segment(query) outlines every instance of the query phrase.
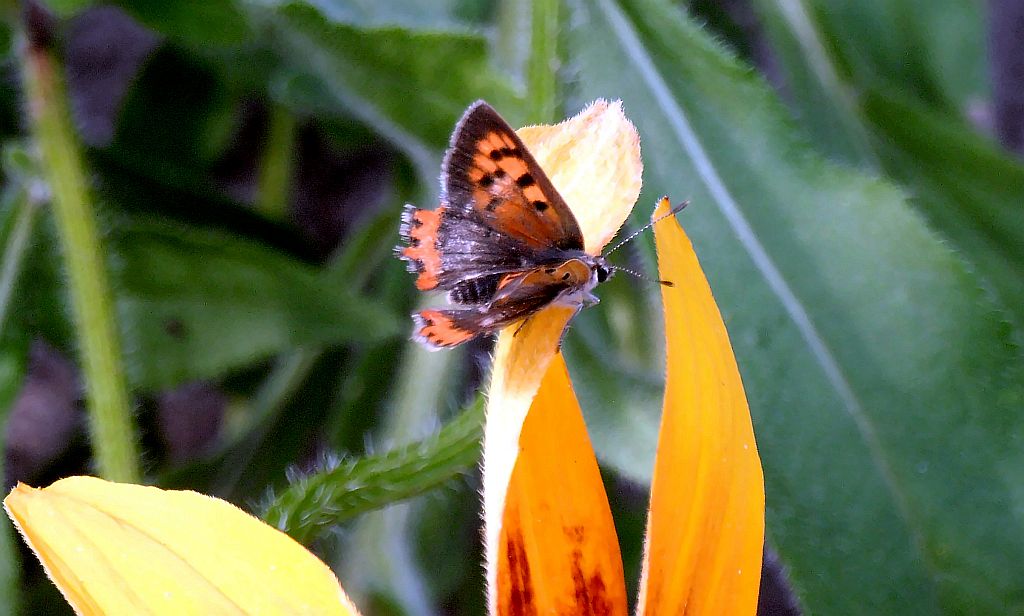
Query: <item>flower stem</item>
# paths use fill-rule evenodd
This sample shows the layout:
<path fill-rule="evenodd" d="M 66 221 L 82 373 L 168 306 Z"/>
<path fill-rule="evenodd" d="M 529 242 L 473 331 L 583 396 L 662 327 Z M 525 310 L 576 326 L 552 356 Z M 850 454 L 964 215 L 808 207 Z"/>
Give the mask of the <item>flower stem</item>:
<path fill-rule="evenodd" d="M 483 418 L 483 401 L 479 399 L 435 434 L 423 440 L 380 454 L 343 462 L 336 467 L 303 477 L 295 481 L 264 508 L 263 519 L 307 545 L 321 533 L 355 516 L 414 496 L 436 487 L 473 468 L 479 460 Z"/>
<path fill-rule="evenodd" d="M 283 219 L 287 215 L 289 194 L 293 169 L 296 120 L 292 113 L 281 105 L 273 105 L 270 110 L 267 144 L 261 163 L 256 200 L 257 209 L 266 217 L 277 220 Z"/>
<path fill-rule="evenodd" d="M 509 0 L 500 3 L 498 8 L 496 50 L 499 62 L 522 85 L 525 116 L 528 123 L 554 123 L 560 115 L 559 71 L 561 66 L 561 0 Z"/>
<path fill-rule="evenodd" d="M 97 228 L 79 146 L 70 121 L 64 84 L 53 57 L 45 46 L 45 37 L 37 37 L 26 46 L 24 72 L 25 88 L 33 135 L 42 155 L 45 176 L 52 192 L 52 205 L 61 240 L 72 311 L 76 327 L 82 367 L 85 379 L 91 436 L 97 473 L 106 479 L 124 482 L 139 482 L 141 474 L 138 467 L 139 453 L 131 417 L 128 389 L 125 381 L 121 350 L 115 325 L 112 297 L 107 277 L 106 263 Z"/>
<path fill-rule="evenodd" d="M 559 34 L 561 26 L 559 13 L 561 4 L 558 0 L 532 0 L 530 8 L 532 13 L 530 46 L 531 50 L 527 61 L 526 78 L 529 95 L 530 113 L 530 120 L 539 123 L 553 123 L 558 116 L 558 72 L 560 67 Z"/>

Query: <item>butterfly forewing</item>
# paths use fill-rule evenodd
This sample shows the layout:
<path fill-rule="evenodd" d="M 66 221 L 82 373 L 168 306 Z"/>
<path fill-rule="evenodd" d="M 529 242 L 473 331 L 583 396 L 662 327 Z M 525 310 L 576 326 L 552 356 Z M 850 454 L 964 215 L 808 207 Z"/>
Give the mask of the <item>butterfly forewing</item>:
<path fill-rule="evenodd" d="M 467 215 L 475 216 L 490 227 L 519 241 L 535 250 L 583 250 L 583 239 L 574 215 L 511 127 L 488 105 L 481 101 L 470 107 L 456 128 L 443 168 L 444 187 L 448 206 Z"/>

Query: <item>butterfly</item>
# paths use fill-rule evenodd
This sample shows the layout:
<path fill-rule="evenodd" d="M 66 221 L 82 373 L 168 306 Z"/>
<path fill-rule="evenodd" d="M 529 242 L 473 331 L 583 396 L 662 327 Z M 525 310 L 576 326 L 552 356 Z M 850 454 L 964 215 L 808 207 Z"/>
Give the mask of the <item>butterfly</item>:
<path fill-rule="evenodd" d="M 580 310 L 599 301 L 592 289 L 609 278 L 619 267 L 609 265 L 604 256 L 584 252 L 584 241 L 575 216 L 513 129 L 490 105 L 481 100 L 471 105 L 456 126 L 442 166 L 440 206 L 430 211 L 407 204 L 401 219 L 400 236 L 405 245 L 396 247 L 397 256 L 406 261 L 410 272 L 417 274 L 415 285 L 420 291 L 446 290 L 452 309 L 427 309 L 415 313 L 413 338 L 433 350 L 452 347 L 524 320 L 544 308 L 559 304 Z"/>

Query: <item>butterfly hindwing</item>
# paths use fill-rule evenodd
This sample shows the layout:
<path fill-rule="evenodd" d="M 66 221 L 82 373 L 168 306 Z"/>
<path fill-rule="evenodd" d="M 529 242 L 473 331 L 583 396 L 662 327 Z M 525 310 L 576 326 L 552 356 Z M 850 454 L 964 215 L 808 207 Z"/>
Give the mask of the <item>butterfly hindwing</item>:
<path fill-rule="evenodd" d="M 590 268 L 576 258 L 563 263 L 539 267 L 533 270 L 506 275 L 497 286 L 491 302 L 486 305 L 472 308 L 444 310 L 425 310 L 414 314 L 414 339 L 434 349 L 457 346 L 481 334 L 493 332 L 530 316 L 575 289 L 581 289 L 590 277 Z"/>
<path fill-rule="evenodd" d="M 481 312 L 471 309 L 462 310 L 423 310 L 412 315 L 414 323 L 413 338 L 432 350 L 453 347 L 468 341 L 485 331 L 480 328 L 479 322 L 484 318 Z"/>
<path fill-rule="evenodd" d="M 590 267 L 578 259 L 571 259 L 564 262 L 541 266 L 529 271 L 508 275 L 502 281 L 492 299 L 491 306 L 514 305 L 520 303 L 524 297 L 538 297 L 546 299 L 541 305 L 547 305 L 566 290 L 583 287 L 590 278 Z"/>
<path fill-rule="evenodd" d="M 583 250 L 583 238 L 574 215 L 511 127 L 488 105 L 481 100 L 469 108 L 456 128 L 443 168 L 443 186 L 448 207 L 466 216 L 475 215 L 489 227 L 509 236 L 535 250 Z"/>

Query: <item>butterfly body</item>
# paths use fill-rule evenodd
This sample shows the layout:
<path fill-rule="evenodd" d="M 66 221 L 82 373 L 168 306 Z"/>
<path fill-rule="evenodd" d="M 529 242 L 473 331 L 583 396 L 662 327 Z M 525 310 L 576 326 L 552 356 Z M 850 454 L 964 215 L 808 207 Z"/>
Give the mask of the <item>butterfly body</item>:
<path fill-rule="evenodd" d="M 433 211 L 406 206 L 399 234 L 406 245 L 396 248 L 398 256 L 408 262 L 409 270 L 417 274 L 416 285 L 421 291 L 447 290 L 449 302 L 460 307 L 442 310 L 425 310 L 414 314 L 414 338 L 433 349 L 455 346 L 482 334 L 494 332 L 522 320 L 551 305 L 565 305 L 579 309 L 598 301 L 591 291 L 614 272 L 602 256 L 587 254 L 576 218 L 512 128 L 488 105 L 480 100 L 469 108 L 457 126 L 442 168 L 442 204 Z"/>

